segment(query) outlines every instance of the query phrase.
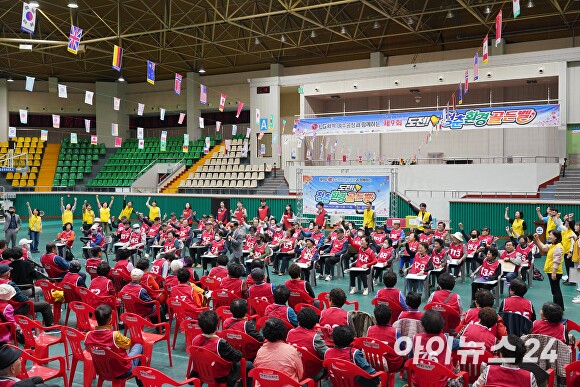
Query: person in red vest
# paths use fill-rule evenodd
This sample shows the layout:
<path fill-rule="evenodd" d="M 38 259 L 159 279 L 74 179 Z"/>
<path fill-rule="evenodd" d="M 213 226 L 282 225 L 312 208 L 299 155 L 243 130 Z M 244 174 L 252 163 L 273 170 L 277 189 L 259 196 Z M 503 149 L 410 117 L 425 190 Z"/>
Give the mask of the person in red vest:
<path fill-rule="evenodd" d="M 442 273 L 438 279 L 438 287 L 439 289 L 432 293 L 427 303 L 435 303 L 444 304 L 449 306 L 455 310 L 460 316 L 463 311 L 462 305 L 461 298 L 458 294 L 451 292 L 454 288 L 455 284 L 455 278 L 451 275 L 447 273 Z"/>
<path fill-rule="evenodd" d="M 189 282 L 191 278 L 190 272 L 186 268 L 182 268 L 177 271 L 176 277 L 179 283 L 171 287 L 170 298 L 192 305 L 196 307 L 203 307 L 203 294 L 200 294 L 193 285 Z"/>
<path fill-rule="evenodd" d="M 240 298 L 233 300 L 230 304 L 230 309 L 232 316 L 223 321 L 222 330 L 232 330 L 246 333 L 248 335 L 260 343 L 264 343 L 264 337 L 260 332 L 256 330 L 254 322 L 247 319 L 248 307 L 247 300 Z M 254 360 L 256 353 L 261 346 L 261 344 L 249 348 L 249 360 Z"/>
<path fill-rule="evenodd" d="M 213 369 L 213 374 L 217 383 L 225 383 L 229 386 L 234 386 L 236 382 L 240 379 L 240 361 L 242 358 L 242 353 L 231 346 L 228 342 L 216 335 L 219 321 L 218 316 L 215 311 L 211 310 L 201 312 L 198 316 L 198 324 L 203 333 L 194 338 L 191 344 L 209 350 L 223 359 L 231 363 L 226 365 L 216 365 Z M 198 377 L 194 359 L 192 372 L 188 377 Z M 247 372 L 253 368 L 252 362 L 247 360 L 246 365 Z M 248 384 L 251 385 L 251 379 Z"/>
<path fill-rule="evenodd" d="M 491 329 L 497 324 L 498 316 L 495 310 L 489 307 L 479 309 L 478 315 L 478 322 L 468 324 L 460 335 L 460 336 L 464 338 L 465 343 L 475 343 L 479 346 L 482 342 L 486 351 L 492 353 L 492 349 L 496 343 L 496 336 Z"/>
<path fill-rule="evenodd" d="M 405 318 L 410 319 L 421 320 L 424 314 L 419 309 L 421 302 L 421 294 L 411 291 L 406 296 L 405 300 L 408 310 L 402 311 L 397 320 L 407 319 Z"/>
<path fill-rule="evenodd" d="M 342 307 L 346 301 L 346 294 L 341 288 L 335 288 L 330 291 L 329 295 L 330 307 L 322 310 L 320 317 L 320 325 L 326 328 L 330 328 L 331 329 L 338 325 L 348 325 L 348 313 Z"/>
<path fill-rule="evenodd" d="M 217 257 L 216 262 L 217 262 L 217 266 L 213 267 L 209 273 L 208 276 L 216 279 L 221 282 L 228 274 L 228 270 L 227 266 L 229 261 L 228 257 L 224 254 L 222 254 Z"/>
<path fill-rule="evenodd" d="M 542 307 L 539 320 L 534 321 L 532 328 L 531 334 L 540 334 L 553 337 L 565 343 L 567 342 L 566 331 L 566 326 L 563 320 L 563 309 L 558 304 L 551 302 L 547 302 Z"/>
<path fill-rule="evenodd" d="M 393 272 L 385 272 L 383 276 L 383 282 L 386 287 L 377 291 L 376 298 L 388 300 L 389 304 L 399 304 L 403 311 L 407 311 L 408 309 L 405 298 L 405 296 L 400 290 L 395 287 L 398 279 L 397 275 Z"/>
<path fill-rule="evenodd" d="M 476 271 L 472 273 L 471 277 L 473 280 L 471 285 L 472 289 L 472 307 L 474 304 L 474 297 L 477 290 L 481 288 L 490 289 L 498 285 L 487 285 L 486 282 L 498 280 L 501 270 L 500 262 L 497 259 L 499 254 L 497 249 L 490 247 L 486 255 L 486 258 L 483 263 Z"/>
<path fill-rule="evenodd" d="M 144 353 L 142 345 L 137 343 L 133 344 L 130 338 L 126 337 L 120 331 L 114 331 L 111 324 L 112 320 L 112 310 L 110 306 L 106 305 L 101 305 L 96 308 L 94 313 L 97 324 L 95 330 L 88 332 L 85 341 L 85 348 L 89 349 L 93 347 L 104 347 L 123 357 L 130 357 Z M 118 362 L 111 360 L 110 368 L 118 370 L 118 379 L 124 379 L 130 376 L 132 369 L 140 364 L 140 359 L 128 360 L 125 359 Z M 137 386 L 143 386 L 140 380 L 136 378 Z"/>
<path fill-rule="evenodd" d="M 236 209 L 230 211 L 231 215 L 237 220 L 239 224 L 243 224 L 246 223 L 247 219 L 247 210 L 243 207 L 243 203 L 239 200 L 238 200 Z"/>
<path fill-rule="evenodd" d="M 500 258 L 503 262 L 510 262 L 516 266 L 514 272 L 508 272 L 504 274 L 507 281 L 507 286 L 509 286 L 510 282 L 517 277 L 519 269 L 521 265 L 522 261 L 515 248 L 513 241 L 509 240 L 505 242 L 505 249 Z"/>
<path fill-rule="evenodd" d="M 217 210 L 217 212 L 216 219 L 218 223 L 225 226 L 228 221 L 228 214 L 229 214 L 228 210 L 225 206 L 225 202 L 221 201 Z"/>
<path fill-rule="evenodd" d="M 324 359 L 324 355 L 329 348 L 326 344 L 319 331 L 315 330 L 315 327 L 319 320 L 319 317 L 313 309 L 308 307 L 304 307 L 297 313 L 298 327 L 295 328 L 289 331 L 286 340 L 287 344 L 293 344 L 306 349 L 311 353 L 321 359 Z"/>
<path fill-rule="evenodd" d="M 266 204 L 266 200 L 261 198 L 260 202 L 260 206 L 257 211 L 259 221 L 268 221 L 270 217 L 270 210 L 268 206 Z"/>
<path fill-rule="evenodd" d="M 251 276 L 253 280 L 254 284 L 248 288 L 248 298 L 257 298 L 261 300 L 264 300 L 271 304 L 275 302 L 274 295 L 275 289 L 275 285 L 265 282 L 265 275 L 263 269 L 259 268 L 254 268 L 251 272 Z"/>
<path fill-rule="evenodd" d="M 90 275 L 92 279 L 96 278 L 96 270 L 99 263 L 102 262 L 102 257 L 103 249 L 98 246 L 90 248 L 90 257 L 86 260 L 85 265 L 85 271 Z"/>
<path fill-rule="evenodd" d="M 344 229 L 340 228 L 337 231 L 337 238 L 327 247 L 323 250 L 321 250 L 319 269 L 319 279 L 325 278 L 326 282 L 332 279 L 333 266 L 340 262 L 342 256 L 347 252 L 349 244 L 347 239 L 344 235 Z M 324 273 L 326 273 L 326 277 L 324 277 Z"/>
<path fill-rule="evenodd" d="M 355 337 L 355 333 L 352 327 L 344 325 L 334 327 L 332 332 L 332 336 L 335 347 L 327 350 L 323 360 L 336 359 L 344 360 L 354 364 L 369 374 L 373 374 L 377 372 L 367 361 L 362 350 L 351 348 Z M 378 378 L 370 379 L 356 376 L 355 379 L 357 385 L 364 386 L 376 386 L 378 383 Z"/>
<path fill-rule="evenodd" d="M 367 331 L 366 337 L 381 341 L 388 345 L 390 347 L 394 349 L 396 341 L 401 335 L 399 329 L 392 327 L 389 323 L 392 314 L 388 304 L 378 304 L 374 310 L 374 314 L 376 322 L 376 325 L 370 326 Z M 403 367 L 405 359 L 404 357 L 396 355 L 385 355 L 384 371 L 389 372 L 397 371 Z"/>
<path fill-rule="evenodd" d="M 293 264 L 289 266 L 288 272 L 290 279 L 285 282 L 285 286 L 289 288 L 290 292 L 302 292 L 308 294 L 310 297 L 315 298 L 315 294 L 310 283 L 306 280 L 301 279 L 300 277 L 302 270 L 297 264 Z M 314 300 L 314 305 L 318 307 L 318 300 Z"/>
<path fill-rule="evenodd" d="M 108 263 L 102 260 L 97 267 L 97 277 L 91 280 L 89 288 L 90 291 L 99 296 L 104 296 L 115 295 L 115 291 L 113 281 L 108 277 L 111 269 Z"/>
<path fill-rule="evenodd" d="M 264 316 L 275 318 L 282 320 L 290 324 L 295 327 L 298 325 L 297 315 L 293 309 L 286 305 L 290 297 L 290 290 L 284 285 L 277 285 L 274 291 L 274 303 L 266 307 L 264 314 Z"/>
<path fill-rule="evenodd" d="M 55 243 L 48 243 L 46 246 L 46 253 L 41 256 L 40 262 L 47 272 L 48 276 L 52 278 L 58 278 L 62 279 L 68 271 L 69 267 L 69 263 L 62 257 L 57 254 L 57 248 Z"/>
<path fill-rule="evenodd" d="M 229 291 L 233 293 L 240 298 L 248 298 L 247 284 L 245 280 L 241 278 L 244 273 L 244 267 L 241 265 L 234 262 L 230 262 L 227 266 L 228 270 L 228 275 L 222 280 L 221 285 L 221 289 Z"/>
<path fill-rule="evenodd" d="M 472 386 L 475 387 L 481 387 L 487 385 L 491 385 L 504 387 L 519 386 L 533 387 L 537 386 L 537 382 L 533 373 L 527 370 L 519 368 L 527 351 L 524 341 L 515 335 L 511 334 L 507 336 L 507 341 L 506 345 L 502 345 L 499 351 L 500 359 L 506 359 L 500 364 L 490 364 L 483 369 L 479 377 Z"/>
<path fill-rule="evenodd" d="M 146 290 L 140 285 L 141 281 L 144 274 L 142 270 L 138 269 L 133 269 L 131 272 L 131 282 L 124 286 L 119 293 L 119 297 L 125 294 L 129 294 L 145 302 L 153 301 Z M 137 309 L 141 316 L 146 316 L 150 315 L 155 312 L 155 305 L 139 305 Z"/>
<path fill-rule="evenodd" d="M 81 272 L 81 265 L 79 261 L 75 259 L 75 260 L 71 261 L 69 265 L 69 272 L 65 274 L 60 284 L 69 284 L 74 286 L 86 288 L 86 274 Z"/>
<path fill-rule="evenodd" d="M 349 270 L 350 282 L 350 288 L 351 286 L 350 294 L 355 294 L 357 290 L 355 286 L 356 277 L 360 279 L 363 285 L 363 296 L 368 295 L 368 275 L 370 272 L 370 268 L 377 262 L 375 253 L 369 246 L 369 236 L 363 236 L 360 241 L 360 247 L 358 251 L 357 259 L 351 266 L 351 270 Z M 364 269 L 364 271 L 352 270 L 353 268 L 360 269 Z"/>
<path fill-rule="evenodd" d="M 470 323 L 474 323 L 478 321 L 478 314 L 480 309 L 486 307 L 492 307 L 493 309 L 495 299 L 493 294 L 489 290 L 481 289 L 475 293 L 475 307 L 469 310 L 464 314 L 463 318 L 455 330 L 456 332 L 460 332 Z M 498 316 L 497 324 L 491 328 L 492 332 L 496 335 L 497 340 L 501 341 L 504 336 L 507 336 L 507 329 L 501 316 Z"/>
<path fill-rule="evenodd" d="M 508 312 L 520 314 L 528 319 L 532 322 L 536 320 L 536 314 L 532 302 L 524 297 L 527 292 L 527 285 L 522 279 L 514 279 L 511 283 L 509 290 L 510 296 L 502 301 L 499 308 L 499 312 Z"/>
<path fill-rule="evenodd" d="M 317 205 L 317 210 L 315 220 L 315 224 L 317 224 L 323 231 L 326 227 L 327 216 L 327 212 L 324 208 L 324 203 L 322 202 L 318 202 Z"/>

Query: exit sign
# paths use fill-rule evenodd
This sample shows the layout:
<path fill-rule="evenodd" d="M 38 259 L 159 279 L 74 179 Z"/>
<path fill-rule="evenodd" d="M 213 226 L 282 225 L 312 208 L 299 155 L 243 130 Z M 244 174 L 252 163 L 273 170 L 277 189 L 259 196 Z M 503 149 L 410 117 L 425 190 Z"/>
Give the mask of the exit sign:
<path fill-rule="evenodd" d="M 269 94 L 270 92 L 270 86 L 264 86 L 260 87 L 257 87 L 257 94 Z"/>

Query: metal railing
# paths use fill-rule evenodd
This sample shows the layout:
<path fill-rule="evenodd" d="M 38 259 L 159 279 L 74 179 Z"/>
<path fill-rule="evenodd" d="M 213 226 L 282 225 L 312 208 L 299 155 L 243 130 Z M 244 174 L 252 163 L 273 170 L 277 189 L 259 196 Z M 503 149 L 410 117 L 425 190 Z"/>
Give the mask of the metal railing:
<path fill-rule="evenodd" d="M 499 191 L 455 190 L 439 190 L 417 189 L 404 190 L 404 196 L 409 199 L 422 197 L 423 198 L 427 197 L 431 198 L 454 199 L 460 199 L 467 196 L 470 198 L 538 198 L 538 191 Z"/>

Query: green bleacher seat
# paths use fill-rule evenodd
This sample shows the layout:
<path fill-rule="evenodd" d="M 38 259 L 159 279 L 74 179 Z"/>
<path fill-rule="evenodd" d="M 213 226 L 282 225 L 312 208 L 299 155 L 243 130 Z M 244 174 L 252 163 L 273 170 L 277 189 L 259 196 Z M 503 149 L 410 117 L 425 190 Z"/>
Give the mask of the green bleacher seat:
<path fill-rule="evenodd" d="M 84 177 L 83 173 L 79 172 L 76 175 L 76 180 L 83 180 L 84 178 Z"/>

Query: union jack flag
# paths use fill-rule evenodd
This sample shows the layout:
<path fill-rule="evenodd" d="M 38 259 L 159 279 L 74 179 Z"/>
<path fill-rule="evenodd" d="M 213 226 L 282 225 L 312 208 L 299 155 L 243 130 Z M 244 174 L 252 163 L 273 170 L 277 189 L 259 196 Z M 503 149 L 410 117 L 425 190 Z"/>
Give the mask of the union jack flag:
<path fill-rule="evenodd" d="M 76 55 L 78 52 L 82 35 L 83 30 L 73 25 L 71 25 L 70 33 L 69 38 L 67 49 L 67 51 L 72 53 Z"/>

